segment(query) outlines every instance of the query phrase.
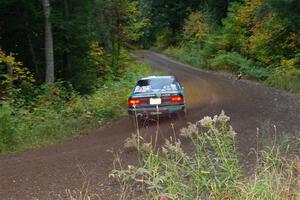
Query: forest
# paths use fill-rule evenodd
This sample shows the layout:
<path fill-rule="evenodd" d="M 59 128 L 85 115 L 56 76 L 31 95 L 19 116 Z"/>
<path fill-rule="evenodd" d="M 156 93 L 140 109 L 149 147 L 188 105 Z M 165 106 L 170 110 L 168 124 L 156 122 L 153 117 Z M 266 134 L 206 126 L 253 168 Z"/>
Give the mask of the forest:
<path fill-rule="evenodd" d="M 239 74 L 248 79 L 253 79 L 275 87 L 300 94 L 300 2 L 296 0 L 187 0 L 89 0 L 85 1 L 65 0 L 61 1 L 53 0 L 1 0 L 0 5 L 0 89 L 1 104 L 0 120 L 0 152 L 6 152 L 56 141 L 76 133 L 86 126 L 86 121 L 92 126 L 119 114 L 117 110 L 126 100 L 127 91 L 111 106 L 103 106 L 112 94 L 101 95 L 102 91 L 128 90 L 137 77 L 152 73 L 150 69 L 140 63 L 136 63 L 129 55 L 129 52 L 139 49 L 149 49 L 162 52 L 178 60 L 192 65 L 196 67 Z M 63 128 L 59 119 L 63 116 L 67 119 L 64 123 L 73 129 Z M 68 130 L 66 134 L 57 134 L 61 129 Z M 96 108 L 94 101 L 104 102 Z M 78 125 L 74 131 L 73 122 Z"/>
<path fill-rule="evenodd" d="M 256 80 L 275 87 L 299 94 L 300 88 L 300 59 L 299 55 L 300 27 L 300 2 L 296 0 L 287 1 L 273 0 L 219 1 L 209 0 L 202 4 L 198 10 L 189 14 L 180 25 L 179 33 L 173 30 L 172 26 L 167 27 L 164 32 L 157 34 L 157 48 L 163 49 L 164 53 L 182 61 L 197 67 L 220 71 L 225 71 L 243 75 L 244 78 Z M 175 38 L 175 41 L 170 41 L 170 38 Z"/>

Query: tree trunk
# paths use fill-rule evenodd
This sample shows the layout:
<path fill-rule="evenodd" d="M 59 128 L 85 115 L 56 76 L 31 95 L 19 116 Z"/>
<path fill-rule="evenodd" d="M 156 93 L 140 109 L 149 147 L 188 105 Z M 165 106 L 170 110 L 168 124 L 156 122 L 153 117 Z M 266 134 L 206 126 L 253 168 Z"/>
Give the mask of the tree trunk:
<path fill-rule="evenodd" d="M 42 0 L 44 13 L 45 21 L 45 49 L 46 69 L 46 75 L 45 80 L 47 84 L 51 84 L 54 83 L 54 61 L 53 44 L 53 40 L 52 27 L 50 19 L 50 15 L 51 13 L 50 8 L 50 4 L 49 0 Z"/>

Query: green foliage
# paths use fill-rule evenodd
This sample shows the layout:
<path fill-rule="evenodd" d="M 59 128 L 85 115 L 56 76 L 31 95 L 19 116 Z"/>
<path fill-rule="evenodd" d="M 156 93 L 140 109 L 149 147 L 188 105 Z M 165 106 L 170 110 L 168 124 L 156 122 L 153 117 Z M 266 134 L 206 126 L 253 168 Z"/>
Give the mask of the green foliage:
<path fill-rule="evenodd" d="M 211 28 L 209 24 L 207 23 L 208 19 L 206 18 L 208 18 L 203 12 L 197 11 L 199 12 L 192 13 L 187 19 L 184 25 L 183 30 L 183 34 L 184 40 L 193 44 L 199 44 L 203 42 L 208 34 L 209 34 Z"/>
<path fill-rule="evenodd" d="M 29 83 L 33 83 L 35 81 L 32 75 L 27 68 L 23 66 L 24 65 L 20 62 L 16 61 L 15 57 L 11 55 L 8 55 L 0 49 L 0 84 L 9 84 L 13 85 L 15 81 L 16 82 L 20 82 L 25 81 Z"/>
<path fill-rule="evenodd" d="M 235 52 L 230 53 L 217 55 L 217 56 L 209 61 L 210 65 L 209 65 L 211 69 L 216 69 L 229 71 L 233 71 L 237 72 L 243 66 L 249 66 L 250 64 L 248 60 L 247 60 L 239 54 Z"/>
<path fill-rule="evenodd" d="M 287 60 L 282 60 L 280 65 L 275 71 L 269 78 L 267 81 L 270 85 L 286 90 L 291 91 L 291 92 L 300 94 L 300 70 L 298 67 L 300 64 L 300 54 L 297 54 L 295 58 Z"/>
<path fill-rule="evenodd" d="M 299 72 L 300 68 L 299 57 L 300 46 L 299 21 L 298 16 L 295 12 L 300 12 L 299 8 L 300 4 L 296 1 L 292 1 L 254 0 L 247 1 L 231 2 L 229 5 L 227 15 L 223 19 L 221 25 L 215 26 L 216 23 L 202 13 L 213 14 L 209 7 L 193 13 L 187 18 L 183 31 L 183 39 L 180 46 L 165 49 L 165 53 L 179 60 L 197 67 L 229 71 L 235 73 L 242 73 L 244 77 L 261 81 L 265 81 L 267 84 L 299 94 Z M 290 8 L 291 13 L 287 14 Z"/>
<path fill-rule="evenodd" d="M 34 73 L 36 79 L 40 77 L 42 70 L 36 67 L 38 64 L 41 68 L 44 68 L 40 62 L 40 58 L 44 55 L 43 54 L 42 50 L 44 45 L 43 40 L 43 24 L 44 20 L 42 10 L 41 2 L 34 0 L 28 1 L 20 0 L 13 0 L 9 1 L 5 0 L 0 2 L 0 16 L 1 20 L 0 27 L 0 41 L 2 50 L 9 53 L 12 52 L 16 58 L 16 60 L 20 61 L 25 64 L 23 65 L 28 67 L 31 72 L 36 72 L 35 69 L 37 69 L 38 73 Z M 31 52 L 31 46 L 34 50 L 34 52 Z"/>
<path fill-rule="evenodd" d="M 166 48 L 172 44 L 172 34 L 170 30 L 166 28 L 162 30 L 157 36 L 156 43 L 156 47 L 160 50 L 162 50 Z"/>
<path fill-rule="evenodd" d="M 141 12 L 140 6 L 141 6 L 139 2 L 137 1 L 129 1 L 126 7 L 127 18 L 126 16 L 127 22 L 127 26 L 124 27 L 124 30 L 127 36 L 128 40 L 128 41 L 135 42 L 139 40 L 143 37 L 145 33 L 145 29 L 150 25 L 150 21 L 149 18 Z"/>
<path fill-rule="evenodd" d="M 35 97 L 21 96 L 19 89 L 1 102 L 0 109 L 0 153 L 10 152 L 35 147 L 47 144 L 51 144 L 77 136 L 85 129 L 97 126 L 110 121 L 126 114 L 127 99 L 130 92 L 137 79 L 152 73 L 149 69 L 141 64 L 133 62 L 134 63 L 128 66 L 124 75 L 117 80 L 109 78 L 105 81 L 101 81 L 101 86 L 97 88 L 94 94 L 86 96 L 80 96 L 74 91 L 71 85 L 63 82 L 57 82 L 52 85 L 43 85 L 33 91 Z"/>
<path fill-rule="evenodd" d="M 15 149 L 16 144 L 18 143 L 20 138 L 19 137 L 18 133 L 15 128 L 16 122 L 12 115 L 14 112 L 14 108 L 7 103 L 8 102 L 3 102 L 1 106 L 0 119 L 0 153 L 7 151 L 11 151 Z"/>
<path fill-rule="evenodd" d="M 176 58 L 200 67 L 211 67 L 217 70 L 234 70 L 234 72 L 242 72 L 248 77 L 263 80 L 267 79 L 270 84 L 282 88 L 290 88 L 298 80 L 297 76 L 292 76 L 291 81 L 284 86 L 281 80 L 287 68 L 281 64 L 286 60 L 292 60 L 296 58 L 300 48 L 299 16 L 300 4 L 298 0 L 281 1 L 275 0 L 256 0 L 230 1 L 208 0 L 204 1 L 192 0 L 168 0 L 164 1 L 156 0 L 132 0 L 90 0 L 83 2 L 74 2 L 70 0 L 59 1 L 55 0 L 51 2 L 52 15 L 51 20 L 53 27 L 56 76 L 58 80 L 71 81 L 76 90 L 85 94 L 91 94 L 97 87 L 96 83 L 99 78 L 104 80 L 112 76 L 121 76 L 124 71 L 123 60 L 127 59 L 122 52 L 124 48 L 131 48 L 135 45 L 142 47 L 148 47 L 154 44 L 160 50 L 179 45 L 180 52 L 176 53 L 173 47 L 172 52 Z M 14 52 L 16 58 L 27 66 L 39 83 L 43 82 L 45 68 L 43 52 L 39 50 L 44 48 L 44 34 L 43 29 L 44 21 L 41 3 L 36 0 L 29 1 L 5 0 L 0 2 L 0 16 L 3 21 L 0 25 L 0 46 L 8 52 Z M 0 75 L 2 79 L 8 76 L 4 66 L 0 64 Z M 289 67 L 287 74 L 299 70 L 299 63 Z M 296 91 L 297 87 L 289 90 Z M 246 63 L 242 64 L 243 59 Z M 276 84 L 277 79 L 280 83 Z"/>
<path fill-rule="evenodd" d="M 296 0 L 283 1 L 273 0 L 266 0 L 267 4 L 271 7 L 272 11 L 279 15 L 282 18 L 286 19 L 288 24 L 289 28 L 294 31 L 298 31 L 300 27 L 300 18 L 299 14 L 300 6 L 300 2 Z"/>
<path fill-rule="evenodd" d="M 179 36 L 184 23 L 185 19 L 192 11 L 196 11 L 201 5 L 198 0 L 187 0 L 183 1 L 179 0 L 168 0 L 164 1 L 158 0 L 141 0 L 140 3 L 142 13 L 146 18 L 150 20 L 150 24 L 146 27 L 145 34 L 141 41 L 143 46 L 148 47 L 153 45 L 160 46 L 165 46 L 163 45 L 159 45 L 159 41 L 156 39 L 163 34 L 166 30 L 172 36 L 165 41 L 169 41 L 169 45 L 173 45 L 177 44 L 179 40 Z"/>
<path fill-rule="evenodd" d="M 97 88 L 96 83 L 99 78 L 104 80 L 109 76 L 121 76 L 124 69 L 122 52 L 124 48 L 128 48 L 136 44 L 144 35 L 145 28 L 150 24 L 148 17 L 141 13 L 141 6 L 139 1 L 119 0 L 99 0 L 75 1 L 69 0 L 59 1 L 55 0 L 50 2 L 51 10 L 51 20 L 54 43 L 55 77 L 59 80 L 67 81 L 71 82 L 76 90 L 84 94 L 91 93 Z M 21 61 L 32 73 L 37 80 L 38 84 L 43 83 L 45 74 L 45 63 L 44 46 L 44 15 L 41 1 L 36 0 L 26 1 L 5 1 L 0 2 L 0 15 L 1 19 L 0 28 L 0 39 L 1 47 L 7 52 L 13 52 L 17 60 Z M 0 77 L 7 76 L 1 64 L 0 69 Z M 99 49 L 101 55 L 96 54 Z"/>
<path fill-rule="evenodd" d="M 96 90 L 97 84 L 97 79 L 102 78 L 104 79 L 108 74 L 110 72 L 109 70 L 109 66 L 108 62 L 104 58 L 105 53 L 99 45 L 99 44 L 95 42 L 91 44 L 89 52 L 86 58 L 80 60 L 79 59 L 72 76 L 71 81 L 77 91 L 78 91 L 82 94 L 91 94 Z"/>
<path fill-rule="evenodd" d="M 227 10 L 229 5 L 229 1 L 211 0 L 207 0 L 205 3 L 207 4 L 204 7 L 210 14 L 213 22 L 217 24 L 221 24 L 223 18 L 225 18 L 227 14 Z M 232 0 L 231 2 L 233 2 Z"/>
<path fill-rule="evenodd" d="M 211 34 L 207 39 L 203 45 L 203 47 L 201 51 L 202 56 L 203 54 L 204 59 L 209 59 L 214 57 L 214 55 L 219 54 L 225 53 L 229 46 L 228 43 L 229 43 L 227 39 L 223 36 L 217 32 L 218 33 Z"/>
<path fill-rule="evenodd" d="M 125 141 L 125 147 L 133 148 L 137 150 L 141 161 L 139 166 L 128 166 L 128 168 L 114 169 L 109 176 L 118 180 L 121 185 L 121 196 L 125 198 L 160 199 L 198 199 L 288 199 L 296 199 L 299 194 L 299 184 L 297 185 L 297 175 L 299 171 L 299 158 L 296 154 L 292 154 L 293 150 L 288 150 L 279 146 L 268 147 L 257 153 L 259 157 L 253 178 L 250 179 L 243 175 L 242 168 L 238 158 L 238 153 L 236 147 L 236 132 L 228 125 L 229 117 L 222 112 L 220 115 L 212 117 L 206 117 L 194 124 L 190 123 L 187 127 L 181 130 L 181 139 L 169 138 L 161 148 L 153 147 L 151 143 L 146 143 L 144 138 L 135 135 Z M 181 140 L 188 140 L 190 143 L 189 152 L 185 151 L 186 148 L 182 146 Z M 295 147 L 299 147 L 300 141 L 298 137 L 295 143 L 298 143 Z M 289 157 L 287 157 L 287 152 L 290 152 Z"/>
<path fill-rule="evenodd" d="M 236 73 L 240 73 L 244 74 L 247 78 L 252 78 L 260 80 L 264 80 L 268 78 L 272 72 L 271 69 L 260 67 L 254 66 L 257 64 L 256 63 L 252 61 L 247 59 L 236 52 L 228 52 L 230 53 L 222 54 L 218 55 L 212 59 L 208 60 L 209 66 L 210 69 L 217 70 L 221 70 L 230 71 Z"/>
<path fill-rule="evenodd" d="M 170 47 L 165 50 L 164 49 L 164 53 L 168 55 L 181 62 L 185 63 L 190 64 L 193 66 L 201 68 L 205 66 L 204 60 L 202 57 L 202 56 L 199 51 L 194 47 L 189 48 L 186 46 L 184 46 L 181 48 Z"/>

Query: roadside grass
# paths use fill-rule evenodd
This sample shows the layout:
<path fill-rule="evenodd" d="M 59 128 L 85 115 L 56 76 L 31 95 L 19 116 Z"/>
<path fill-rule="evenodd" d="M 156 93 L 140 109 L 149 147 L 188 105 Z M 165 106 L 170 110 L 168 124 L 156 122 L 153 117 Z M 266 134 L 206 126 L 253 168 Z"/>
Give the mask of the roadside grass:
<path fill-rule="evenodd" d="M 17 106 L 15 101 L 9 99 L 1 101 L 0 112 L 0 153 L 8 153 L 55 143 L 78 136 L 84 131 L 114 120 L 117 118 L 126 114 L 127 97 L 131 91 L 132 87 L 138 79 L 144 76 L 152 74 L 152 69 L 138 62 L 133 61 L 127 68 L 124 76 L 116 80 L 112 78 L 104 82 L 94 94 L 87 96 L 81 96 L 75 93 L 73 89 L 66 89 L 61 83 L 57 83 L 51 86 L 44 86 L 38 95 L 33 105 L 21 106 Z"/>
<path fill-rule="evenodd" d="M 216 71 L 224 71 L 232 73 L 237 75 L 242 74 L 244 78 L 249 79 L 256 80 L 273 87 L 291 92 L 300 95 L 300 71 L 295 69 L 291 67 L 293 63 L 287 61 L 280 65 L 276 70 L 271 67 L 261 67 L 251 60 L 245 58 L 241 55 L 236 52 L 232 52 L 222 53 L 217 54 L 212 57 L 205 56 L 201 49 L 197 49 L 194 47 L 189 48 L 182 46 L 184 47 L 169 47 L 161 52 L 170 57 L 183 63 L 185 63 L 197 68 L 208 69 Z"/>
<path fill-rule="evenodd" d="M 194 48 L 188 50 L 188 54 L 187 51 L 187 49 L 183 48 L 170 47 L 168 48 L 161 53 L 163 53 L 173 58 L 174 59 L 179 61 L 183 63 L 191 65 L 197 68 L 205 68 L 203 67 L 207 64 L 203 61 L 205 61 L 201 56 L 201 55 L 199 52 L 199 50 L 193 49 Z"/>
<path fill-rule="evenodd" d="M 291 76 L 287 73 L 282 73 L 280 74 L 273 74 L 266 82 L 268 85 L 281 89 L 294 93 L 300 95 L 300 75 L 296 76 Z"/>
<path fill-rule="evenodd" d="M 223 113 L 212 118 L 206 117 L 194 124 L 190 123 L 186 127 L 181 130 L 180 138 L 173 137 L 166 141 L 162 147 L 155 147 L 155 143 L 146 143 L 137 130 L 137 134 L 126 140 L 125 146 L 136 149 L 138 152 L 140 162 L 139 166 L 130 166 L 123 168 L 120 160 L 117 156 L 115 169 L 111 172 L 110 177 L 118 181 L 120 185 L 120 199 L 178 199 L 182 200 L 189 199 L 246 199 L 250 200 L 259 199 L 300 199 L 300 161 L 299 157 L 300 145 L 300 138 L 293 138 L 293 145 L 285 140 L 276 140 L 272 145 L 256 151 L 257 157 L 256 166 L 253 174 L 249 177 L 244 174 L 238 156 L 236 145 L 236 133 L 229 124 L 230 118 Z M 186 151 L 182 145 L 182 141 L 189 141 L 193 151 Z"/>

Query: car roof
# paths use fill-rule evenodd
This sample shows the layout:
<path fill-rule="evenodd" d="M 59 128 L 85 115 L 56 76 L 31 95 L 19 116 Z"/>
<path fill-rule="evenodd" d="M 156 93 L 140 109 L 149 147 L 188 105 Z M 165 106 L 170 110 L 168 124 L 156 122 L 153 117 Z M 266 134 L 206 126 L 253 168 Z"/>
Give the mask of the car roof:
<path fill-rule="evenodd" d="M 143 80 L 156 79 L 166 78 L 167 79 L 175 79 L 175 77 L 173 76 L 147 76 L 149 77 L 144 77 L 139 80 Z"/>

